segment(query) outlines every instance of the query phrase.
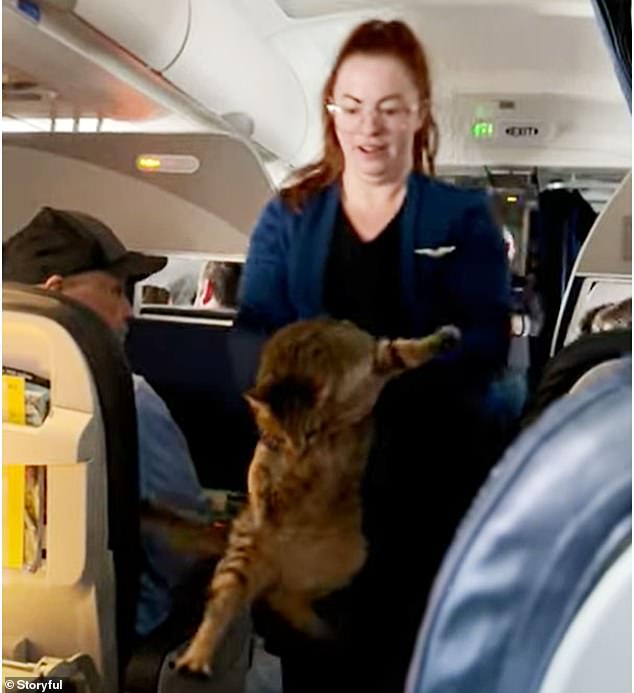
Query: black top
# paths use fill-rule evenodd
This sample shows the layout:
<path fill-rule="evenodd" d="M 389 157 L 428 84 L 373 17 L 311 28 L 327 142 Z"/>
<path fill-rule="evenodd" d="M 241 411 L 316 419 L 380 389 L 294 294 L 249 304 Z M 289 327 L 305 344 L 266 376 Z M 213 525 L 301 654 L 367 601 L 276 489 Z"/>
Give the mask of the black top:
<path fill-rule="evenodd" d="M 326 310 L 333 318 L 349 320 L 375 336 L 397 337 L 402 329 L 402 317 L 400 289 L 400 212 L 392 219 L 384 230 L 372 241 L 366 242 L 359 238 L 342 208 L 340 207 L 325 268 L 323 302 Z"/>

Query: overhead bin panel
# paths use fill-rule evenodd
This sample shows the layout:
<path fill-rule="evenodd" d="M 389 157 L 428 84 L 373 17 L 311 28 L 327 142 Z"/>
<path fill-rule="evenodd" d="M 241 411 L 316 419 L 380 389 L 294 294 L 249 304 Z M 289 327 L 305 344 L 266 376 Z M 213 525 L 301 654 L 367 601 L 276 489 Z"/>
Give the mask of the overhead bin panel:
<path fill-rule="evenodd" d="M 132 2 L 117 0 L 78 0 L 74 12 L 84 20 L 119 44 L 153 69 L 163 71 L 174 61 L 186 41 L 190 19 L 190 3 L 186 0 L 136 0 Z"/>
<path fill-rule="evenodd" d="M 39 22 L 35 22 L 13 8 L 3 4 L 2 10 L 3 32 L 3 62 L 27 74 L 42 89 L 40 101 L 21 101 L 18 94 L 3 94 L 3 113 L 22 115 L 27 107 L 41 117 L 49 116 L 53 110 L 60 117 L 79 115 L 99 115 L 131 121 L 166 116 L 166 109 L 146 92 L 141 92 L 132 82 L 132 78 L 138 78 L 138 71 L 123 71 L 128 66 L 120 57 L 109 52 L 102 37 L 96 44 L 91 43 L 95 33 L 71 15 L 42 10 Z M 77 26 L 86 31 L 76 32 Z"/>
<path fill-rule="evenodd" d="M 113 228 L 125 244 L 131 248 L 184 253 L 244 253 L 251 232 L 264 205 L 273 194 L 273 188 L 257 157 L 244 143 L 227 135 L 213 134 L 103 134 L 34 133 L 5 135 L 3 139 L 3 169 L 11 174 L 3 176 L 3 239 L 20 228 L 44 205 L 83 211 L 102 219 Z M 180 166 L 194 161 L 196 166 Z"/>
<path fill-rule="evenodd" d="M 179 57 L 163 74 L 172 83 L 215 113 L 243 113 L 253 119 L 253 139 L 282 158 L 290 161 L 302 145 L 307 125 L 307 107 L 303 89 L 296 75 L 287 62 L 257 33 L 255 28 L 233 0 L 191 0 L 191 25 L 187 42 Z"/>

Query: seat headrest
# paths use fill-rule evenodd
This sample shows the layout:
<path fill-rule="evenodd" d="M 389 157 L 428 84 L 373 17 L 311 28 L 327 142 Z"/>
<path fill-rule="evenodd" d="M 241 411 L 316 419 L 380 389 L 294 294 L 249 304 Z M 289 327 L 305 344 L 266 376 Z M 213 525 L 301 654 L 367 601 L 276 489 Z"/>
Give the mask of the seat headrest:
<path fill-rule="evenodd" d="M 471 693 L 484 690 L 488 693 L 535 692 L 550 660 L 572 618 L 605 571 L 631 539 L 631 358 L 623 359 L 617 372 L 577 395 L 560 400 L 517 440 L 493 471 L 460 528 L 437 576 L 411 665 L 407 693 Z"/>

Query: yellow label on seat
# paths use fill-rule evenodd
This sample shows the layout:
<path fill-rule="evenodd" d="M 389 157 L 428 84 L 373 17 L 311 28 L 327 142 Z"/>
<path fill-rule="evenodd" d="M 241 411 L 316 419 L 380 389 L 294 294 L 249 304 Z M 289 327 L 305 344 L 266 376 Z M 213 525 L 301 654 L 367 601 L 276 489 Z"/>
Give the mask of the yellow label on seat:
<path fill-rule="evenodd" d="M 3 374 L 3 422 L 7 422 L 24 425 L 26 424 L 25 387 L 25 381 L 24 377 Z"/>
<path fill-rule="evenodd" d="M 25 504 L 25 467 L 21 465 L 4 464 L 2 468 L 3 476 L 3 567 L 21 569 L 24 561 L 24 530 L 25 524 L 24 520 Z"/>

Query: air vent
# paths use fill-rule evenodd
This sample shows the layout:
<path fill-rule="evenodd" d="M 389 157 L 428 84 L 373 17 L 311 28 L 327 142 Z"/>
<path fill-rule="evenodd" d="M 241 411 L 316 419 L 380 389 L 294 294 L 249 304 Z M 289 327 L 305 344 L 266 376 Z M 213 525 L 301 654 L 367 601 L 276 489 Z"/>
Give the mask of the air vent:
<path fill-rule="evenodd" d="M 40 94 L 32 92 L 13 92 L 10 90 L 3 90 L 3 101 L 7 102 L 34 103 L 38 103 L 46 99 Z"/>
<path fill-rule="evenodd" d="M 3 77 L 2 90 L 3 100 L 10 102 L 32 102 L 51 101 L 57 98 L 57 93 L 37 82 L 31 75 L 8 64 L 3 64 Z"/>
<path fill-rule="evenodd" d="M 16 82 L 12 83 L 3 83 L 2 93 L 4 101 L 17 102 L 29 102 L 52 101 L 57 97 L 57 93 L 53 90 L 47 89 L 32 82 Z"/>
<path fill-rule="evenodd" d="M 536 170 L 531 168 L 523 169 L 506 169 L 492 168 L 487 170 L 487 174 L 490 185 L 496 189 L 511 190 L 521 190 L 536 187 L 537 181 Z"/>

